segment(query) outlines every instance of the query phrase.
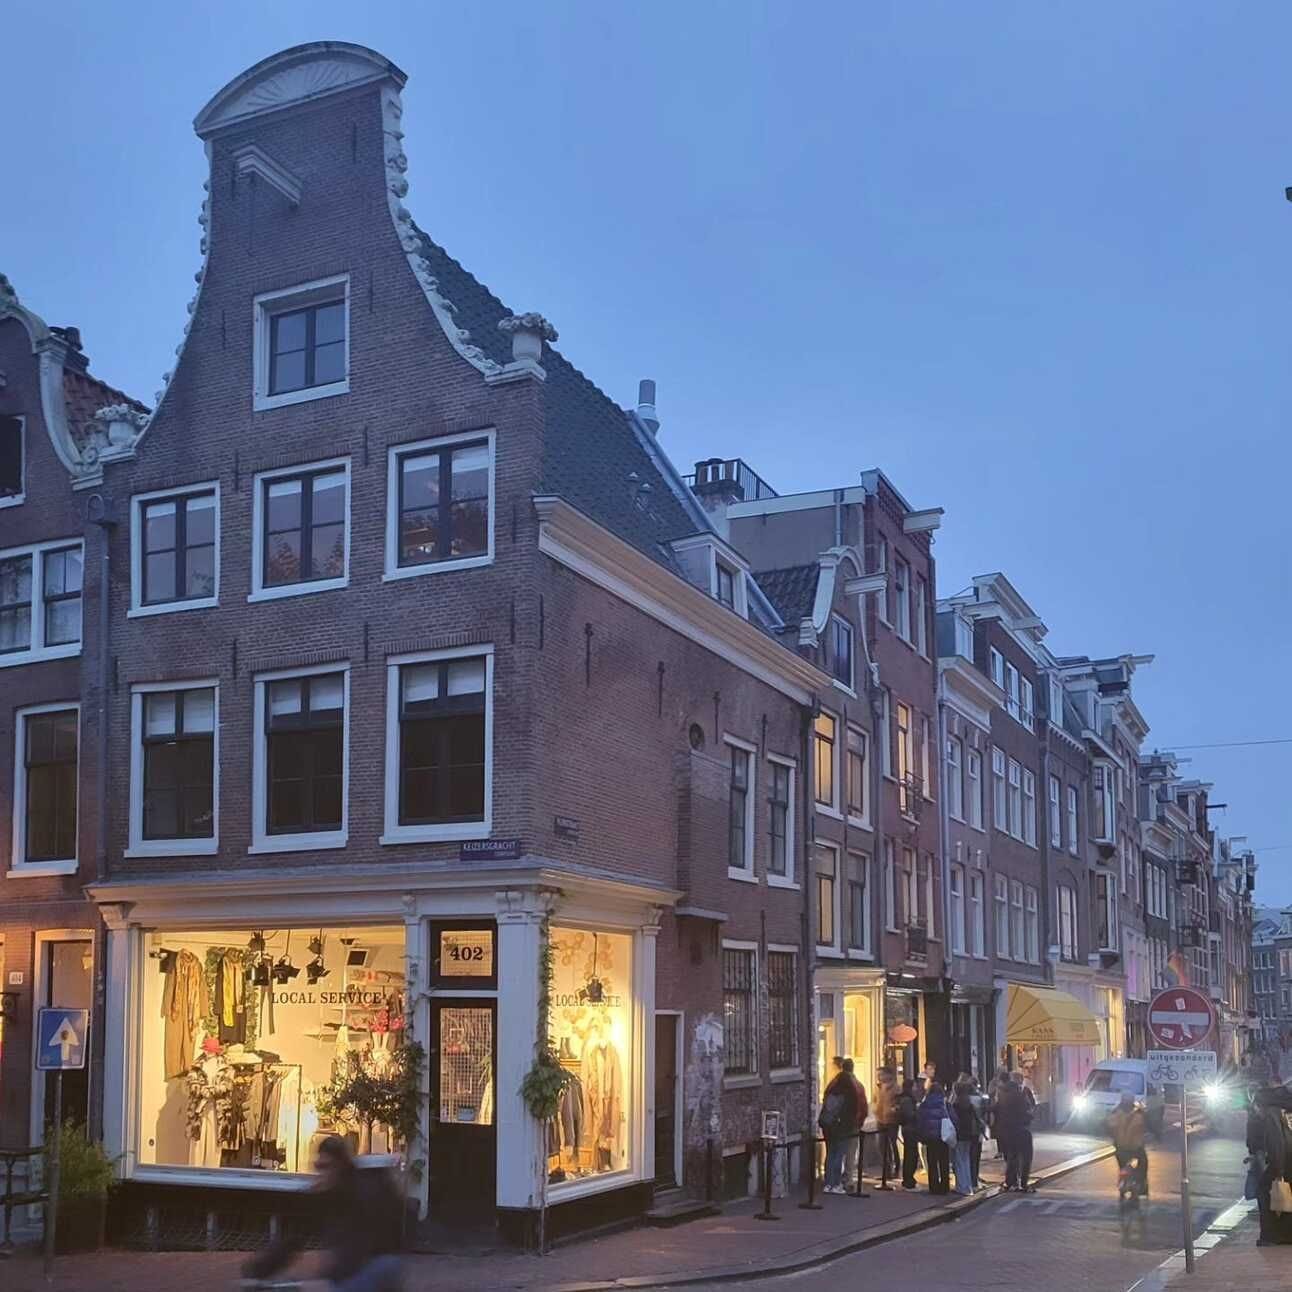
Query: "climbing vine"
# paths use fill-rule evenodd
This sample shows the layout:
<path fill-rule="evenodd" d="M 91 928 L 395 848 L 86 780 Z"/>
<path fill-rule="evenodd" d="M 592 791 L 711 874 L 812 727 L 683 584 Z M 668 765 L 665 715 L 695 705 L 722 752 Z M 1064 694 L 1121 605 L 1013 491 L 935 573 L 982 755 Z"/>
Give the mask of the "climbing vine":
<path fill-rule="evenodd" d="M 550 1016 L 552 992 L 555 974 L 555 953 L 551 944 L 549 920 L 545 917 L 540 925 L 539 978 L 534 1062 L 523 1080 L 520 1092 L 532 1116 L 543 1123 L 555 1116 L 560 1106 L 562 1094 L 573 1076 L 561 1064 L 550 1039 Z"/>

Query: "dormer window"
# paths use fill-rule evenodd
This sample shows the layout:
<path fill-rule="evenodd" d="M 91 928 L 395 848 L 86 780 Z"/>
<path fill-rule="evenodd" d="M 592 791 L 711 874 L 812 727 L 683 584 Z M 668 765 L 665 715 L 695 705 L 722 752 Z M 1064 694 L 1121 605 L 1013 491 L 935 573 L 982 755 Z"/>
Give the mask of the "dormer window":
<path fill-rule="evenodd" d="M 716 596 L 721 603 L 734 610 L 736 603 L 736 572 L 722 562 L 717 560 L 716 567 Z"/>
<path fill-rule="evenodd" d="M 23 419 L 15 416 L 0 417 L 0 507 L 22 503 L 24 494 L 24 466 Z"/>
<path fill-rule="evenodd" d="M 254 408 L 264 410 L 348 392 L 349 333 L 348 328 L 348 277 L 341 276 L 288 289 L 260 294 L 255 300 Z"/>

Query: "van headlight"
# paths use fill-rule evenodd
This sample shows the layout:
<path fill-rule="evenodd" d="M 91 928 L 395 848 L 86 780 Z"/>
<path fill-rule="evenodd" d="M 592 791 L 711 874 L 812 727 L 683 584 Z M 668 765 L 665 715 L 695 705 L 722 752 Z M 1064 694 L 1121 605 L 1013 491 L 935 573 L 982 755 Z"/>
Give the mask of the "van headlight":
<path fill-rule="evenodd" d="M 1223 1096 L 1224 1091 L 1222 1086 L 1216 1083 L 1211 1083 L 1204 1086 L 1203 1092 L 1206 1102 L 1213 1105 L 1219 1103 Z"/>
<path fill-rule="evenodd" d="M 1089 1106 L 1089 1096 L 1084 1092 L 1077 1092 L 1073 1098 L 1073 1110 L 1076 1112 L 1085 1112 Z"/>

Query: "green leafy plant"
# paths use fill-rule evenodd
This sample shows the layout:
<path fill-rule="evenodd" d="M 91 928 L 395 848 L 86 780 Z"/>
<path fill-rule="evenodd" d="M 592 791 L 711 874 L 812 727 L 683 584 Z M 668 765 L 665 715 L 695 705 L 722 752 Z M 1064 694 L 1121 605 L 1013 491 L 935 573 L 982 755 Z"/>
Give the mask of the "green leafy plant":
<path fill-rule="evenodd" d="M 369 1127 L 380 1125 L 389 1127 L 396 1139 L 407 1148 L 418 1139 L 421 1080 L 426 1053 L 418 1042 L 410 1041 L 394 1051 L 383 1069 L 377 1069 L 357 1051 L 349 1051 L 342 1069 L 331 1082 L 317 1090 L 317 1106 L 321 1117 Z"/>
<path fill-rule="evenodd" d="M 557 1114 L 564 1090 L 572 1079 L 572 1074 L 562 1067 L 550 1040 L 550 1020 L 551 996 L 555 972 L 555 954 L 551 944 L 549 921 L 545 918 L 541 924 L 539 960 L 539 990 L 534 1061 L 522 1082 L 520 1093 L 533 1118 L 545 1122 Z"/>
<path fill-rule="evenodd" d="M 60 1204 L 76 1199 L 105 1198 L 115 1183 L 115 1160 L 107 1155 L 101 1143 L 89 1140 L 82 1125 L 67 1121 L 58 1130 Z M 44 1161 L 45 1179 L 49 1180 L 51 1144 L 47 1142 Z"/>

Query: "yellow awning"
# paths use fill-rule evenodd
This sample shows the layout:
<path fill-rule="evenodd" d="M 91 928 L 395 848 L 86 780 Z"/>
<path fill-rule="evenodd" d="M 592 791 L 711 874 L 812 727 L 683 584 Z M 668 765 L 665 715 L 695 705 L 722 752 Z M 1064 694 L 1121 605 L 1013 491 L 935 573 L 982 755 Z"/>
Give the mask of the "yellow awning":
<path fill-rule="evenodd" d="M 1097 1021 L 1088 1008 L 1070 994 L 1055 989 L 1011 984 L 1009 988 L 1006 1033 L 1006 1043 L 1016 1045 L 1053 1044 L 1098 1045 L 1101 1038 Z"/>

